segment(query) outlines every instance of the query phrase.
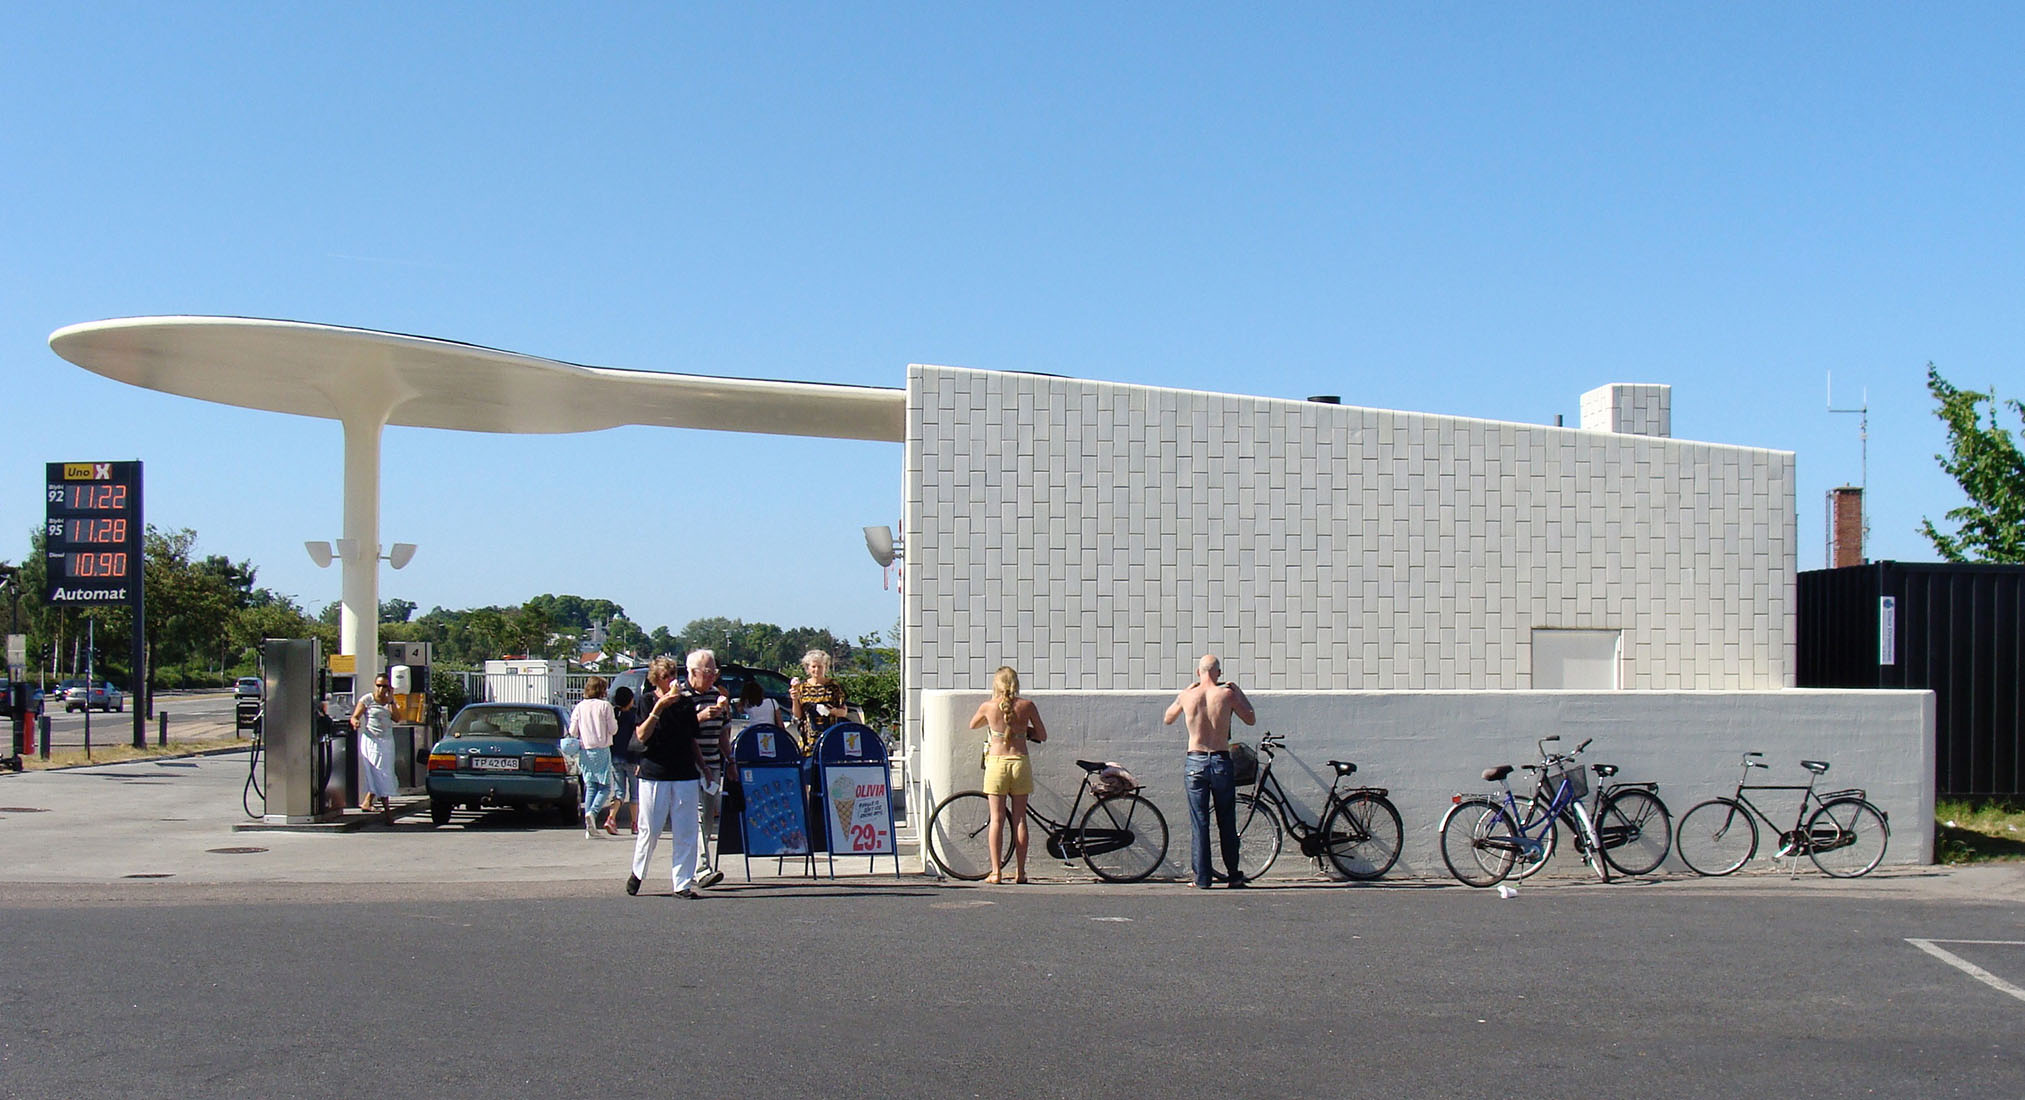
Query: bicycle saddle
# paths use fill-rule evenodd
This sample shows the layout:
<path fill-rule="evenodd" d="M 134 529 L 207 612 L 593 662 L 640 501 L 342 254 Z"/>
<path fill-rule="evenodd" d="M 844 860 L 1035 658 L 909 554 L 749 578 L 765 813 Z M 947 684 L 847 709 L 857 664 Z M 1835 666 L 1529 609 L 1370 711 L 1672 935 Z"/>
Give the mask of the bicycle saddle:
<path fill-rule="evenodd" d="M 1076 763 L 1087 772 L 1096 773 L 1103 771 L 1107 765 L 1102 762 L 1086 760 L 1077 760 Z"/>
<path fill-rule="evenodd" d="M 1591 766 L 1596 775 L 1606 778 L 1613 776 L 1619 771 L 1618 766 L 1611 764 L 1606 764 L 1598 763 Z"/>
<path fill-rule="evenodd" d="M 1332 766 L 1339 777 L 1345 777 L 1354 773 L 1358 769 L 1355 763 L 1337 760 L 1331 760 L 1327 762 Z"/>
<path fill-rule="evenodd" d="M 1514 769 L 1511 765 L 1507 764 L 1484 770 L 1482 774 L 1484 781 L 1494 782 L 1502 780 L 1511 774 Z"/>
<path fill-rule="evenodd" d="M 1804 768 L 1817 775 L 1825 774 L 1830 768 L 1830 762 L 1814 760 L 1802 760 L 1801 763 Z"/>

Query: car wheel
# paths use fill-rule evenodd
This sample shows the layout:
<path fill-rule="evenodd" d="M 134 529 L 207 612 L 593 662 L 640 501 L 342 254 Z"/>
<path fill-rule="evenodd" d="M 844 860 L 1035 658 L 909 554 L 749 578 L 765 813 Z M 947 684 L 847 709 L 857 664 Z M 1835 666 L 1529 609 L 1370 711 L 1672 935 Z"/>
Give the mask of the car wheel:
<path fill-rule="evenodd" d="M 449 823 L 454 806 L 453 801 L 447 797 L 432 795 L 430 799 L 430 808 L 432 824 L 439 827 Z"/>
<path fill-rule="evenodd" d="M 124 701 L 123 696 L 114 707 L 114 711 L 124 712 Z"/>

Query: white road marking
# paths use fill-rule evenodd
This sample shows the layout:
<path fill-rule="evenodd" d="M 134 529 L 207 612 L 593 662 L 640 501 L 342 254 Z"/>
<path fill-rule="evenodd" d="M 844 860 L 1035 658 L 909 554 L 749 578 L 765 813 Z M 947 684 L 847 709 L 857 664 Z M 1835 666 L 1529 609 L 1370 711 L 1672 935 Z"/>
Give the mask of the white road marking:
<path fill-rule="evenodd" d="M 1937 943 L 1980 945 L 2025 946 L 2025 941 L 1965 940 L 1933 940 L 1918 938 L 1907 938 L 1906 942 L 1943 961 L 1991 987 L 2025 1002 L 2025 990 L 1954 954 L 1937 946 Z"/>

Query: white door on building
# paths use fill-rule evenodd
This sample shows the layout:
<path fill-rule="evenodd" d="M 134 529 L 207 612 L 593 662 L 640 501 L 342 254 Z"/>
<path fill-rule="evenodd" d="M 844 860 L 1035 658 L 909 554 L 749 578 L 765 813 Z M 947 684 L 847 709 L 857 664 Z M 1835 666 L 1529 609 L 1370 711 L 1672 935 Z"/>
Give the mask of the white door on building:
<path fill-rule="evenodd" d="M 1591 690 L 1615 690 L 1621 687 L 1620 659 L 1621 630 L 1605 630 L 1536 628 L 1532 631 L 1531 658 L 1532 676 L 1531 685 L 1534 689 Z"/>

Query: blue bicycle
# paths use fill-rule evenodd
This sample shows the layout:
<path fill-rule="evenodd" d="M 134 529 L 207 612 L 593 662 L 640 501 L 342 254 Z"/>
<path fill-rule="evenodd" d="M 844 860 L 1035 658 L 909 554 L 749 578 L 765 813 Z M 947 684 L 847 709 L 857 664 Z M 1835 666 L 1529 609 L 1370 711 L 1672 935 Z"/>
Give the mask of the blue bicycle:
<path fill-rule="evenodd" d="M 1440 826 L 1441 854 L 1452 875 L 1460 882 L 1475 887 L 1495 886 L 1522 866 L 1527 874 L 1538 869 L 1553 852 L 1556 822 L 1565 816 L 1573 822 L 1579 852 L 1601 881 L 1609 882 L 1610 868 L 1590 812 L 1582 800 L 1588 792 L 1586 776 L 1577 758 L 1592 742 L 1587 740 L 1566 755 L 1548 750 L 1549 743 L 1561 740 L 1556 734 L 1538 742 L 1543 763 L 1522 768 L 1539 773 L 1539 792 L 1552 795 L 1545 803 L 1534 797 L 1523 811 L 1506 778 L 1515 770 L 1510 764 L 1484 770 L 1483 779 L 1501 784 L 1502 795 L 1456 795 Z"/>

